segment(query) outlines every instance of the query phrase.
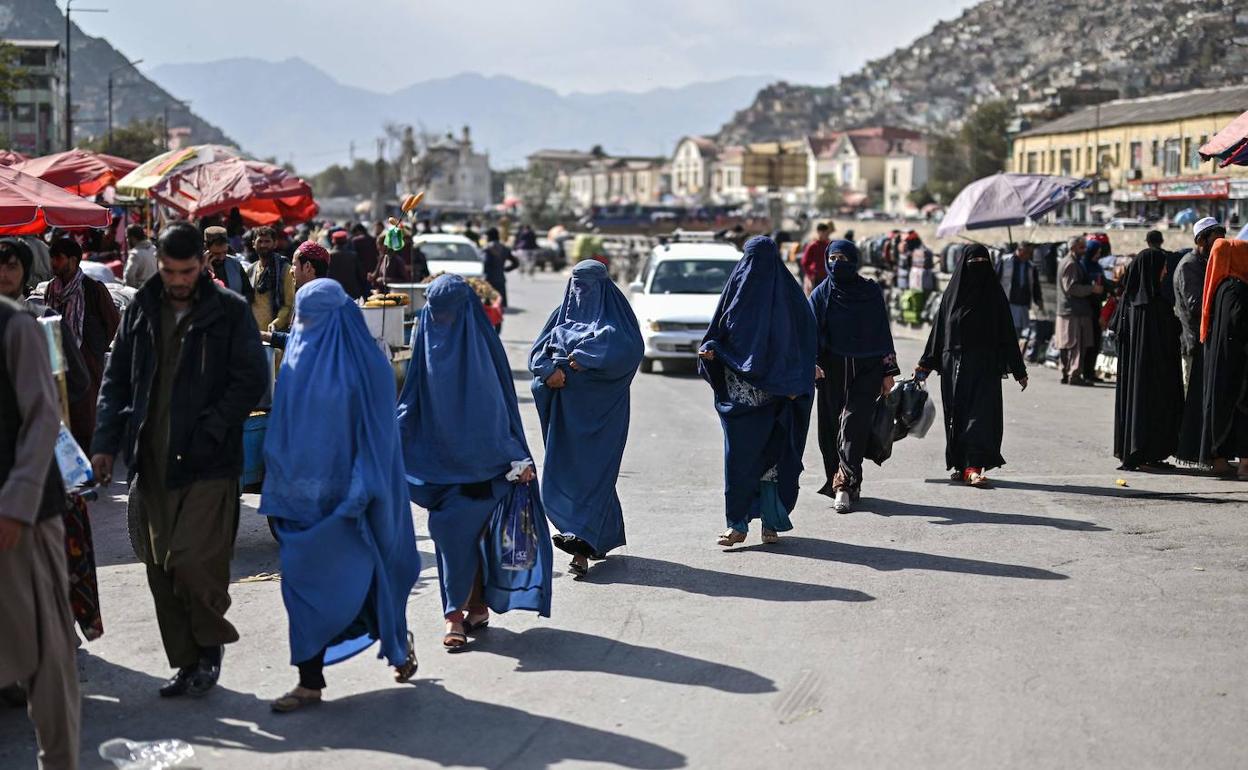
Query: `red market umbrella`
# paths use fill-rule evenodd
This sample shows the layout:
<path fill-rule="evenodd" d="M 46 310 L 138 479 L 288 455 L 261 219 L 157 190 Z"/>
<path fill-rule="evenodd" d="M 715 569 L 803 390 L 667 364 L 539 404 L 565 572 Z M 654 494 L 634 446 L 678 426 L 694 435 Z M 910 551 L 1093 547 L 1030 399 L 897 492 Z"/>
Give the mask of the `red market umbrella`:
<path fill-rule="evenodd" d="M 9 150 L 0 150 L 0 166 L 11 166 L 17 163 L 26 161 L 28 157 L 15 151 Z"/>
<path fill-rule="evenodd" d="M 307 182 L 278 166 L 256 161 L 231 158 L 186 169 L 172 174 L 150 189 L 151 197 L 161 204 L 171 208 L 188 218 L 198 218 L 225 213 L 237 206 L 245 223 L 251 226 L 305 222 L 315 217 L 319 209 Z"/>
<path fill-rule="evenodd" d="M 105 188 L 112 186 L 120 179 L 139 166 L 135 162 L 114 156 L 77 149 L 28 160 L 12 165 L 18 170 L 41 179 L 83 197 L 93 196 Z"/>
<path fill-rule="evenodd" d="M 39 235 L 50 227 L 66 229 L 105 228 L 110 224 L 111 216 L 109 210 L 68 192 L 56 186 L 8 167 L 0 167 L 0 235 Z"/>
<path fill-rule="evenodd" d="M 1230 165 L 1248 165 L 1248 112 L 1244 112 L 1216 134 L 1198 150 L 1202 159 L 1207 160 L 1215 158 L 1221 161 L 1219 165 L 1223 167 Z"/>

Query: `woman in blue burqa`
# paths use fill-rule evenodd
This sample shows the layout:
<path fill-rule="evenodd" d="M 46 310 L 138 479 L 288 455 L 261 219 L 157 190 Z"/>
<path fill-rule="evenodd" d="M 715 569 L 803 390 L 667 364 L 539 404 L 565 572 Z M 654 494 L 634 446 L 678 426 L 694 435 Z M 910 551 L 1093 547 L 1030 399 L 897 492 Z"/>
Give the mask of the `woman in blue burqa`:
<path fill-rule="evenodd" d="M 589 259 L 574 267 L 561 304 L 550 317 L 530 352 L 529 369 L 534 375 L 532 390 L 541 422 L 546 450 L 542 481 L 542 500 L 548 517 L 561 531 L 553 539 L 556 546 L 574 556 L 568 570 L 577 577 L 586 575 L 589 559 L 603 559 L 609 551 L 625 543 L 623 513 L 615 487 L 629 430 L 631 384 L 643 356 L 644 346 L 636 318 L 626 297 L 612 281 L 604 264 Z"/>
<path fill-rule="evenodd" d="M 411 501 L 429 510 L 429 530 L 434 541 L 445 621 L 444 647 L 452 651 L 465 647 L 468 635 L 487 628 L 490 610 L 528 609 L 550 616 L 552 548 L 543 514 L 533 517 L 536 563 L 529 571 L 509 571 L 496 562 L 486 536 L 494 511 L 511 498 L 512 484 L 532 482 L 535 475 L 520 416 L 511 371 L 502 343 L 491 325 L 474 290 L 458 275 L 443 275 L 430 283 L 420 315 L 405 384 L 399 400 L 398 419 Z"/>
<path fill-rule="evenodd" d="M 826 252 L 828 276 L 812 293 L 810 300 L 818 328 L 818 440 L 824 463 L 827 481 L 819 493 L 834 497 L 834 509 L 841 514 L 849 512 L 852 502 L 859 498 L 863 476 L 862 466 L 877 397 L 890 391 L 899 372 L 884 296 L 878 284 L 858 274 L 860 256 L 856 245 L 846 239 L 830 242 Z"/>
<path fill-rule="evenodd" d="M 394 420 L 394 379 L 392 367 L 376 345 L 361 312 L 335 280 L 318 278 L 301 287 L 296 297 L 294 326 L 283 359 L 264 445 L 266 472 L 259 512 L 268 517 L 279 544 L 282 596 L 288 613 L 291 661 L 299 670 L 299 686 L 271 704 L 274 711 L 287 712 L 320 702 L 325 683 L 323 667 L 346 659 L 380 641 L 380 653 L 395 669 L 396 681 L 405 682 L 416 672 L 416 662 L 405 614 L 408 597 L 419 575 L 420 563 L 406 489 L 398 428 Z"/>
<path fill-rule="evenodd" d="M 756 236 L 745 244 L 744 255 L 729 277 L 699 352 L 699 372 L 711 384 L 724 435 L 725 506 L 728 529 L 718 537 L 718 545 L 731 546 L 745 541 L 751 519 L 761 518 L 763 543 L 777 543 L 778 533 L 793 528 L 788 516 L 797 504 L 798 484 L 815 386 L 816 364 L 816 324 L 811 308 L 799 284 L 781 260 L 776 242 L 765 236 Z"/>

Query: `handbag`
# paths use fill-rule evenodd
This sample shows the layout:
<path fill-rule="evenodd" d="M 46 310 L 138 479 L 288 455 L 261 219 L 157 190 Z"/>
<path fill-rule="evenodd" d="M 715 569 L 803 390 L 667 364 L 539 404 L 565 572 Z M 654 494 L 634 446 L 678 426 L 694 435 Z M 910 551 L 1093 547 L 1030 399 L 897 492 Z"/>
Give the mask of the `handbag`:
<path fill-rule="evenodd" d="M 531 483 L 513 484 L 513 488 L 497 506 L 491 518 L 488 539 L 494 563 L 503 570 L 517 572 L 531 570 L 537 560 L 537 541 Z"/>

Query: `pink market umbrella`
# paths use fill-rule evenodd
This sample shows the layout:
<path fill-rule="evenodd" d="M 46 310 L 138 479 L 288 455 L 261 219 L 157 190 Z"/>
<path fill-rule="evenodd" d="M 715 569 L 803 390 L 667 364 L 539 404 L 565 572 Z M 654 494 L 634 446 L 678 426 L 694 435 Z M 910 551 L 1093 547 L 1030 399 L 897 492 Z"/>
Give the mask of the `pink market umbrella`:
<path fill-rule="evenodd" d="M 115 156 L 78 149 L 28 160 L 12 165 L 16 169 L 84 197 L 91 197 L 105 188 L 112 186 L 120 179 L 138 167 L 138 163 Z"/>
<path fill-rule="evenodd" d="M 1237 165 L 1248 165 L 1248 112 L 1247 110 L 1212 137 L 1207 143 L 1200 147 L 1198 151 L 1202 159 L 1207 160 L 1216 158 L 1221 161 L 1220 166 Z"/>
<path fill-rule="evenodd" d="M 0 166 L 11 166 L 17 163 L 23 162 L 27 160 L 27 156 L 12 150 L 0 150 Z"/>
<path fill-rule="evenodd" d="M 1025 223 L 1029 219 L 1035 219 L 1070 201 L 1074 192 L 1091 184 L 1088 180 L 1062 176 L 1002 172 L 973 182 L 963 189 L 948 208 L 936 232 L 937 237 L 949 237 L 961 231 L 998 227 L 1009 227 Z"/>
<path fill-rule="evenodd" d="M 302 179 L 275 165 L 235 158 L 195 166 L 172 174 L 150 189 L 151 197 L 159 203 L 174 209 L 187 218 L 198 218 L 227 212 L 236 206 L 247 225 L 269 225 L 281 222 L 304 222 L 315 216 L 318 210 L 310 185 Z"/>
<path fill-rule="evenodd" d="M 32 176 L 8 167 L 0 167 L 0 235 L 39 235 L 50 227 L 65 229 L 105 228 L 110 224 L 111 216 L 109 210 Z"/>

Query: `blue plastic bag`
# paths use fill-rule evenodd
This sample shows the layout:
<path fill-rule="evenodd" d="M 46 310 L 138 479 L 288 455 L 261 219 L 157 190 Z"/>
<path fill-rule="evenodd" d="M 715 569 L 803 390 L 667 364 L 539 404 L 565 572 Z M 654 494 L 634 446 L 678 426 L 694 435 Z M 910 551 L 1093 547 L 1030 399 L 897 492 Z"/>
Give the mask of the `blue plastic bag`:
<path fill-rule="evenodd" d="M 491 541 L 498 558 L 497 564 L 501 569 L 511 571 L 527 571 L 535 565 L 537 540 L 530 484 L 515 484 L 513 491 L 502 500 L 492 517 L 491 526 Z"/>
<path fill-rule="evenodd" d="M 482 561 L 482 576 L 485 602 L 495 612 L 500 613 L 515 609 L 533 610 L 546 617 L 550 616 L 552 557 L 550 538 L 537 481 L 524 484 L 511 484 L 512 488 L 495 509 L 479 542 Z"/>

